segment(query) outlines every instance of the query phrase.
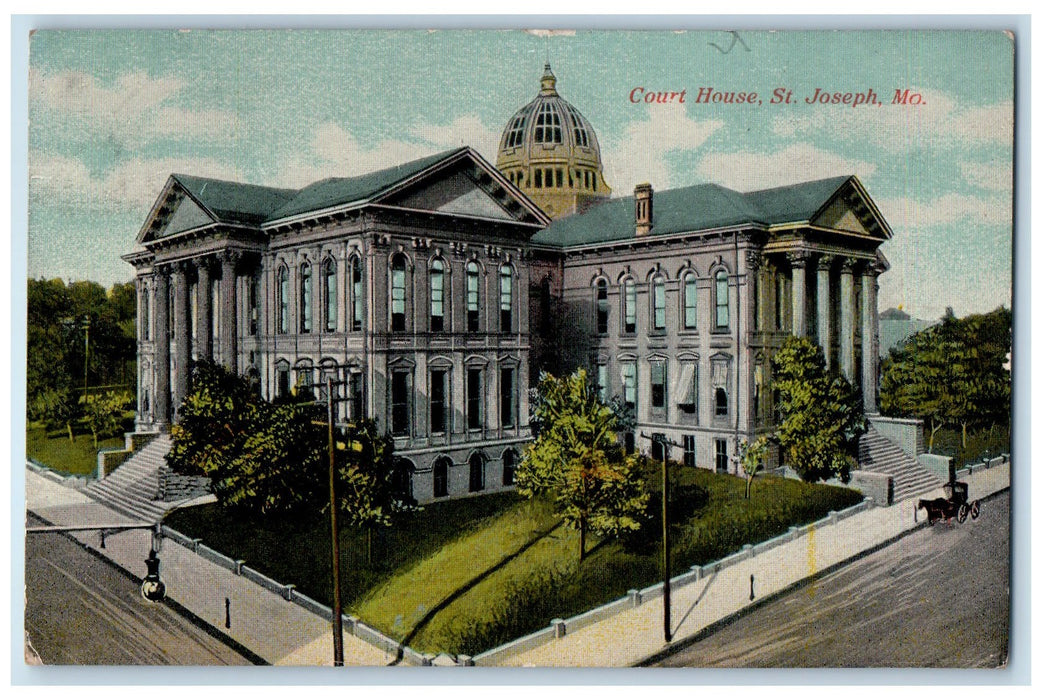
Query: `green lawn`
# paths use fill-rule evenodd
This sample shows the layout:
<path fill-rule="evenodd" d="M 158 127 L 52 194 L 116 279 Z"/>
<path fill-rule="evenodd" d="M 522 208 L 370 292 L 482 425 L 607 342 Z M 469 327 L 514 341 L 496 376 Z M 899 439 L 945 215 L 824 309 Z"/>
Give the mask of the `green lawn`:
<path fill-rule="evenodd" d="M 48 432 L 44 427 L 31 426 L 26 429 L 26 453 L 28 457 L 57 471 L 75 475 L 93 475 L 97 470 L 97 451 L 94 447 L 93 439 L 90 433 L 74 433 L 74 441 L 70 441 L 67 432 L 61 430 Z M 124 444 L 123 437 L 100 440 L 97 448 L 122 448 Z"/>
<path fill-rule="evenodd" d="M 547 625 L 552 617 L 567 617 L 622 596 L 629 589 L 647 586 L 658 580 L 660 522 L 653 518 L 638 535 L 619 541 L 590 540 L 586 561 L 578 563 L 578 533 L 560 525 L 548 501 L 522 499 L 513 494 L 499 494 L 434 504 L 408 516 L 377 540 L 377 567 L 365 566 L 360 532 L 343 533 L 345 608 L 375 627 L 421 651 L 474 654 Z M 672 513 L 674 528 L 674 575 L 785 531 L 789 526 L 806 523 L 862 500 L 860 494 L 849 490 L 769 477 L 757 478 L 750 501 L 744 498 L 744 479 L 698 470 L 677 468 Z M 279 581 L 296 584 L 303 593 L 328 604 L 330 574 L 328 521 L 319 515 L 309 520 L 255 519 L 229 513 L 214 504 L 172 513 L 166 523 L 233 557 L 240 558 Z M 659 495 L 654 495 L 652 512 L 658 514 Z"/>

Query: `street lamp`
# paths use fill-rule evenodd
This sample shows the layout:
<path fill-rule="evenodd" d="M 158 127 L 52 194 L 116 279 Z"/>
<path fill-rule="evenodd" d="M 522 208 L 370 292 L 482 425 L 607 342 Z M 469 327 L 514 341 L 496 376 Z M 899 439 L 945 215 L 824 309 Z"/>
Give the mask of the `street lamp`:
<path fill-rule="evenodd" d="M 144 598 L 151 602 L 161 602 L 165 597 L 165 584 L 161 579 L 159 573 L 160 561 L 156 553 L 155 549 L 150 549 L 149 555 L 145 562 L 147 569 L 147 575 L 143 580 L 141 586 L 141 593 Z"/>

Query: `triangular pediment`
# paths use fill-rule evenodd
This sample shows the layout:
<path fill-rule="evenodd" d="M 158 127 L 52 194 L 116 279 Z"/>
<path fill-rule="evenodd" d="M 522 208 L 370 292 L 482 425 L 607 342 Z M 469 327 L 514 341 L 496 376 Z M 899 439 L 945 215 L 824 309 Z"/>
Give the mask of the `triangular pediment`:
<path fill-rule="evenodd" d="M 507 179 L 472 149 L 464 148 L 453 156 L 414 177 L 400 183 L 374 198 L 374 202 L 417 210 L 460 215 L 513 222 L 548 224 L 551 219 Z"/>
<path fill-rule="evenodd" d="M 215 218 L 195 201 L 177 182 L 171 179 L 163 189 L 138 237 L 138 243 L 144 243 L 182 232 L 200 228 L 215 223 Z"/>
<path fill-rule="evenodd" d="M 463 172 L 456 172 L 444 177 L 428 180 L 393 203 L 409 208 L 512 221 L 516 220 L 509 211 Z"/>
<path fill-rule="evenodd" d="M 847 232 L 887 241 L 891 236 L 889 227 L 880 214 L 874 203 L 853 178 L 838 191 L 811 221 L 814 226 Z"/>

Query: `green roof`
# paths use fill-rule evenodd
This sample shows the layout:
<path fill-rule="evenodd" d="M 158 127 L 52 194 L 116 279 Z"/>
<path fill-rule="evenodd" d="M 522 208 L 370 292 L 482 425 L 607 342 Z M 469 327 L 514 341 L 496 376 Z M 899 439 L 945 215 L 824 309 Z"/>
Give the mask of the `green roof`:
<path fill-rule="evenodd" d="M 223 222 L 257 224 L 371 198 L 383 191 L 466 149 L 458 148 L 364 175 L 347 178 L 329 178 L 312 184 L 298 190 L 275 188 L 178 174 L 172 175 L 189 193 Z"/>
<path fill-rule="evenodd" d="M 852 176 L 843 176 L 745 193 L 713 184 L 705 184 L 654 192 L 653 213 L 654 225 L 649 235 L 653 236 L 745 225 L 771 225 L 810 220 L 833 195 Z M 635 237 L 633 196 L 610 200 L 586 211 L 554 222 L 532 238 L 532 243 L 565 247 L 625 240 Z"/>
<path fill-rule="evenodd" d="M 281 189 L 179 174 L 174 174 L 173 178 L 179 182 L 189 193 L 221 221 L 235 223 L 257 224 L 267 219 L 270 213 L 294 197 L 298 191 L 291 189 Z"/>

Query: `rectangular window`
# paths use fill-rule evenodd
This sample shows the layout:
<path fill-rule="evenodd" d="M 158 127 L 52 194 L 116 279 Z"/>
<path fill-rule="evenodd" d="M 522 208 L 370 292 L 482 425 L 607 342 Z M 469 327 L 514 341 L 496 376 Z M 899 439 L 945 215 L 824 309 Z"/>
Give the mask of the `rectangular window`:
<path fill-rule="evenodd" d="M 324 267 L 324 287 L 323 291 L 325 304 L 324 314 L 325 318 L 325 330 L 331 332 L 336 330 L 337 324 L 337 289 L 336 266 L 327 260 Z"/>
<path fill-rule="evenodd" d="M 684 462 L 684 466 L 694 468 L 696 465 L 696 441 L 694 435 L 683 435 Z"/>
<path fill-rule="evenodd" d="M 651 456 L 652 460 L 661 462 L 665 456 L 668 460 L 668 446 L 664 443 L 665 435 L 661 433 L 653 433 L 652 435 Z"/>
<path fill-rule="evenodd" d="M 281 367 L 276 370 L 276 395 L 280 398 L 285 397 L 290 393 L 289 376 L 289 371 L 288 367 Z"/>
<path fill-rule="evenodd" d="M 512 330 L 512 269 L 504 265 L 500 272 L 500 294 L 501 332 L 507 333 Z"/>
<path fill-rule="evenodd" d="M 249 278 L 248 300 L 249 326 L 249 335 L 253 336 L 257 335 L 259 323 L 259 292 L 260 280 L 258 275 L 254 275 Z"/>
<path fill-rule="evenodd" d="M 409 411 L 410 373 L 401 371 L 392 372 L 391 393 L 391 418 L 392 434 L 396 436 L 410 435 Z"/>
<path fill-rule="evenodd" d="M 664 330 L 666 322 L 665 319 L 665 283 L 661 278 L 657 278 L 653 283 L 653 301 L 654 305 L 653 312 L 653 321 L 655 330 Z"/>
<path fill-rule="evenodd" d="M 715 445 L 715 462 L 716 472 L 722 474 L 728 473 L 728 464 L 727 441 L 723 439 L 717 439 L 714 441 Z"/>
<path fill-rule="evenodd" d="M 481 370 L 477 369 L 468 369 L 467 374 L 467 421 L 468 429 L 475 430 L 482 428 L 482 393 Z"/>
<path fill-rule="evenodd" d="M 466 281 L 467 328 L 469 332 L 477 332 L 479 324 L 479 272 L 476 263 L 470 262 L 467 267 Z"/>
<path fill-rule="evenodd" d="M 514 370 L 511 368 L 502 368 L 500 376 L 500 425 L 504 428 L 509 428 L 514 427 L 515 421 L 515 408 L 516 398 L 515 393 Z"/>
<path fill-rule="evenodd" d="M 637 385 L 636 364 L 633 362 L 626 362 L 621 364 L 621 369 L 624 392 L 624 400 L 627 405 L 634 409 L 636 408 L 637 394 Z"/>
<path fill-rule="evenodd" d="M 682 362 L 680 372 L 676 385 L 678 405 L 683 412 L 688 415 L 697 415 L 697 404 L 698 400 L 697 383 L 697 365 L 693 362 Z"/>
<path fill-rule="evenodd" d="M 448 419 L 448 404 L 447 400 L 448 392 L 448 373 L 443 370 L 432 370 L 431 374 L 430 397 L 430 433 L 447 433 Z"/>
<path fill-rule="evenodd" d="M 363 397 L 362 374 L 358 372 L 353 372 L 348 375 L 348 397 L 349 418 L 353 420 L 357 420 L 363 417 Z"/>
<path fill-rule="evenodd" d="M 697 288 L 695 274 L 690 274 L 685 278 L 684 285 L 684 327 L 687 329 L 695 329 L 697 326 Z"/>
<path fill-rule="evenodd" d="M 653 408 L 661 409 L 666 407 L 666 365 L 664 361 L 653 361 L 650 363 L 651 375 L 651 404 Z"/>
<path fill-rule="evenodd" d="M 392 267 L 391 282 L 392 287 L 391 292 L 392 331 L 400 332 L 405 330 L 405 302 L 406 296 L 404 263 L 397 263 Z"/>
<path fill-rule="evenodd" d="M 598 390 L 598 395 L 601 401 L 606 403 L 609 398 L 609 393 L 610 389 L 608 383 L 608 373 L 606 364 L 598 364 L 596 367 L 596 378 Z"/>
<path fill-rule="evenodd" d="M 364 299 L 363 294 L 361 260 L 355 259 L 351 265 L 352 283 L 352 331 L 359 331 L 362 329 L 363 314 L 363 305 Z"/>

